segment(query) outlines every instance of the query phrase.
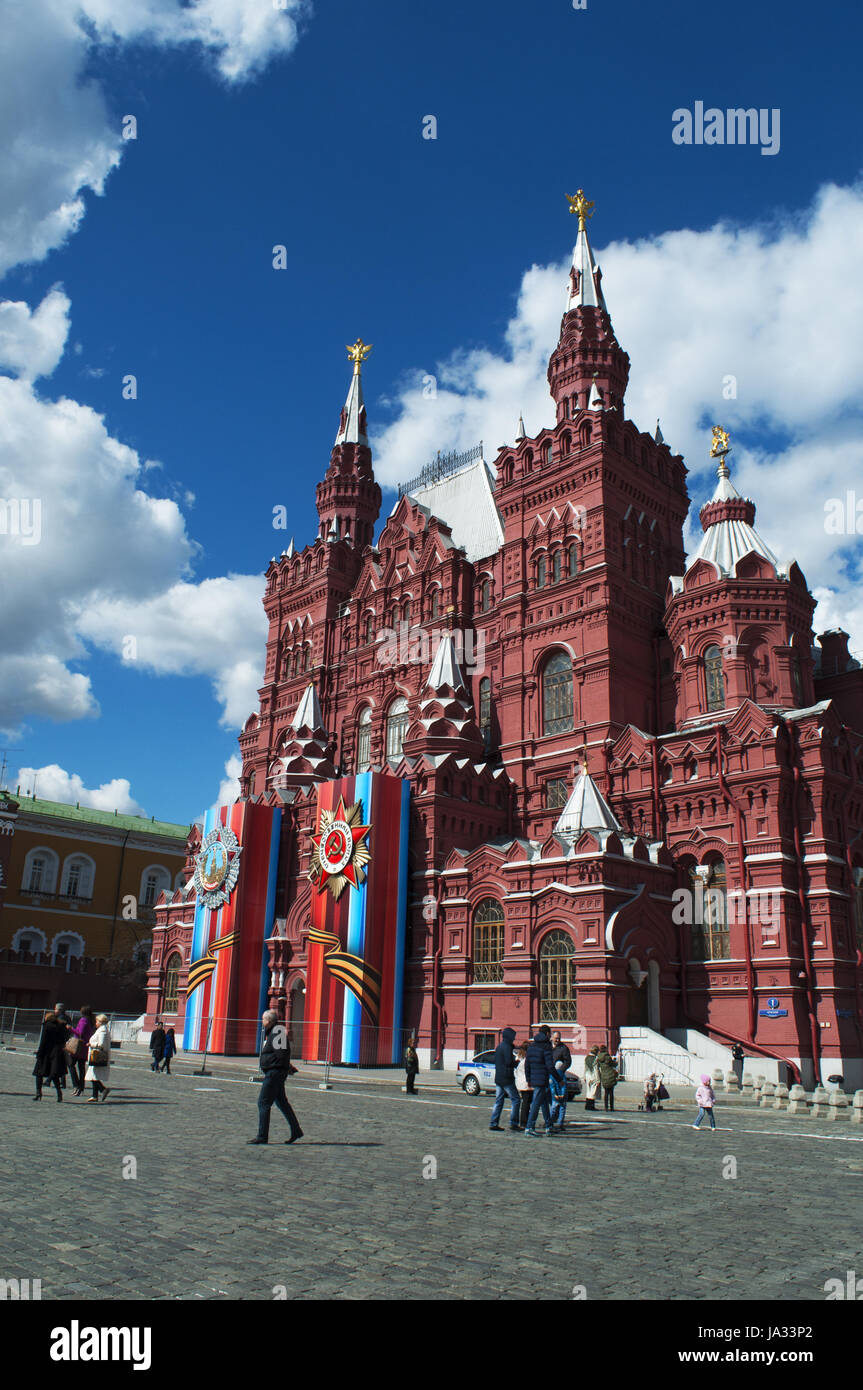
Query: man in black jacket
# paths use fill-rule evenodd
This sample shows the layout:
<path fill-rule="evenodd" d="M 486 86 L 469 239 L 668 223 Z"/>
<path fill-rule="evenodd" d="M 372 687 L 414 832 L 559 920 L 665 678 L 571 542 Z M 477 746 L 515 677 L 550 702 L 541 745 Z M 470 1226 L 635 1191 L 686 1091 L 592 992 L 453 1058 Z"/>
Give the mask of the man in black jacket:
<path fill-rule="evenodd" d="M 511 1107 L 509 1127 L 511 1131 L 519 1131 L 520 1097 L 515 1085 L 515 1058 L 513 1046 L 516 1032 L 511 1028 L 505 1028 L 502 1032 L 501 1041 L 495 1052 L 495 1074 L 496 1096 L 489 1126 L 490 1130 L 503 1132 L 499 1123 L 506 1097 L 510 1099 Z"/>
<path fill-rule="evenodd" d="M 259 1065 L 263 1078 L 258 1100 L 259 1120 L 258 1135 L 247 1144 L 268 1144 L 268 1139 L 271 1108 L 275 1104 L 289 1123 L 291 1134 L 286 1143 L 290 1144 L 303 1137 L 303 1132 L 285 1093 L 285 1078 L 295 1070 L 291 1066 L 289 1045 L 285 1026 L 278 1023 L 278 1017 L 274 1010 L 267 1010 L 262 1014 L 263 1034 Z"/>
<path fill-rule="evenodd" d="M 551 1126 L 549 1102 L 549 1078 L 554 1069 L 553 1054 L 548 1029 L 544 1027 L 538 1030 L 527 1050 L 525 1061 L 526 1078 L 528 1086 L 533 1088 L 533 1096 L 525 1134 L 531 1137 L 539 1137 L 535 1128 L 535 1122 L 541 1106 L 548 1136 L 556 1132 Z"/>

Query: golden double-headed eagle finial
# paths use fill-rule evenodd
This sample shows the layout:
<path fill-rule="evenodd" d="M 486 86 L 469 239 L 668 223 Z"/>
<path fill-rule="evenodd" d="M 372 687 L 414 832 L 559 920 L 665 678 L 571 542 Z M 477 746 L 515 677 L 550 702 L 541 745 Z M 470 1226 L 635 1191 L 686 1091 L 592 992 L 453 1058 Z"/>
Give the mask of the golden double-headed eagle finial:
<path fill-rule="evenodd" d="M 372 349 L 372 345 L 365 345 L 359 337 L 353 345 L 346 345 L 349 360 L 354 364 L 354 374 L 359 375 L 362 362 L 366 359 Z"/>
<path fill-rule="evenodd" d="M 722 457 L 730 451 L 729 432 L 725 430 L 719 425 L 714 425 L 712 429 L 712 441 L 710 453 L 712 457 Z"/>
<path fill-rule="evenodd" d="M 593 216 L 594 202 L 588 201 L 582 189 L 578 189 L 576 195 L 565 195 L 570 205 L 570 213 L 579 215 L 579 230 L 585 230 L 586 219 Z"/>

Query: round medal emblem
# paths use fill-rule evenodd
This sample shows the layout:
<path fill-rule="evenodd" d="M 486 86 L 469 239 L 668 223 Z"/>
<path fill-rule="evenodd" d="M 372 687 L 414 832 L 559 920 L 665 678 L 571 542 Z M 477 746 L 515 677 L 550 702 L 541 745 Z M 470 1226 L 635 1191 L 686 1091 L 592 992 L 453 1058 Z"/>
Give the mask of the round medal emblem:
<path fill-rule="evenodd" d="M 328 829 L 322 841 L 319 852 L 321 864 L 326 873 L 332 875 L 339 874 L 350 862 L 353 851 L 353 835 L 350 826 L 344 820 L 335 820 Z"/>

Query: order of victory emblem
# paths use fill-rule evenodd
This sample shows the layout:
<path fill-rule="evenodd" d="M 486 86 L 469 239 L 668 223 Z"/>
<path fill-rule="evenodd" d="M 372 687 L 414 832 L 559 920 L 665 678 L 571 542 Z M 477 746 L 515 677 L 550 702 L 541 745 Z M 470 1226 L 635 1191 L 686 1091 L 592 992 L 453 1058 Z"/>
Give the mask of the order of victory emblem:
<path fill-rule="evenodd" d="M 346 810 L 342 796 L 335 811 L 321 811 L 319 833 L 312 835 L 312 866 L 308 877 L 320 893 L 328 886 L 337 901 L 348 882 L 358 889 L 366 879 L 365 866 L 371 858 L 366 840 L 372 825 L 362 825 L 362 803 L 358 802 Z"/>
<path fill-rule="evenodd" d="M 241 850 L 238 839 L 232 830 L 223 826 L 217 826 L 206 834 L 197 857 L 193 880 L 199 901 L 212 910 L 217 910 L 226 904 L 237 883 Z"/>

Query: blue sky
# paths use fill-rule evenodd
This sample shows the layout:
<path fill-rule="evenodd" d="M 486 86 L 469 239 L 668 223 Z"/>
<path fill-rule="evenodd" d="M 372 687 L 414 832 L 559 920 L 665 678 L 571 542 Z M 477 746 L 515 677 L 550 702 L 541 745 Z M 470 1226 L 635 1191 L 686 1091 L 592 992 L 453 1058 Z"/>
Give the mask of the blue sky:
<path fill-rule="evenodd" d="M 482 416 L 488 456 L 512 433 L 524 399 L 500 400 L 521 339 L 560 315 L 544 307 L 545 279 L 567 260 L 575 232 L 563 195 L 582 185 L 597 206 L 590 229 L 612 318 L 637 376 L 680 315 L 697 353 L 723 316 L 723 278 L 748 274 L 747 235 L 770 267 L 721 323 L 727 343 L 762 333 L 786 297 L 817 298 L 825 257 L 793 243 L 826 185 L 852 191 L 860 177 L 859 7 L 761 6 L 733 1 L 707 11 L 684 3 L 589 0 L 586 12 L 565 3 L 416 6 L 333 3 L 306 9 L 292 50 L 259 52 L 256 72 L 232 82 L 217 70 L 232 50 L 189 45 L 169 29 L 182 13 L 170 0 L 147 0 L 154 24 L 133 29 L 119 0 L 112 42 L 100 8 L 101 42 L 77 40 L 51 0 L 19 8 L 21 49 L 2 61 L 37 64 L 26 28 L 41 8 L 43 56 L 53 40 L 78 70 L 69 101 L 98 93 L 103 115 L 81 117 L 82 143 L 98 121 L 115 135 L 124 114 L 135 114 L 139 138 L 115 146 L 120 158 L 97 197 L 82 178 L 85 213 L 66 240 L 25 260 L 13 249 L 0 297 L 35 310 L 58 285 L 68 299 L 63 356 L 32 388 L 42 405 L 67 398 L 103 417 L 106 435 L 137 452 L 137 489 L 172 503 L 172 534 L 142 559 L 113 484 L 107 502 L 86 474 L 97 456 L 73 452 L 49 474 L 65 533 L 28 550 L 0 538 L 13 572 L 0 619 L 21 635 L 49 544 L 55 580 L 67 549 L 88 548 L 88 499 L 115 536 L 100 570 L 82 577 L 71 617 L 58 590 L 56 620 L 77 633 L 55 651 L 64 671 L 90 682 L 79 706 L 47 697 L 23 649 L 0 720 L 11 771 L 57 767 L 91 790 L 106 785 L 156 817 L 188 821 L 214 800 L 235 745 L 240 695 L 218 698 L 220 667 L 204 653 L 244 627 L 251 581 L 290 537 L 271 528 L 273 506 L 288 503 L 298 546 L 315 537 L 314 485 L 324 473 L 350 373 L 343 345 L 360 336 L 375 346 L 364 373 L 370 424 L 379 441 L 384 481 L 415 474 L 434 448 L 466 445 Z M 746 481 L 766 469 L 758 523 L 767 536 L 779 450 L 792 478 L 813 473 L 800 451 L 817 447 L 802 418 L 785 423 L 793 373 L 735 407 Z M 672 111 L 695 103 L 781 110 L 781 151 L 772 157 L 750 147 L 678 147 L 671 141 Z M 637 424 L 660 395 L 666 437 L 685 453 L 698 503 L 711 486 L 691 431 L 722 405 L 690 390 L 682 377 L 629 399 Z M 160 564 L 165 587 L 247 576 L 205 599 L 159 654 Z M 860 558 L 853 546 L 831 560 L 815 537 L 808 577 L 841 598 L 855 586 Z M 462 400 L 431 420 L 418 418 L 415 380 L 432 371 Z M 677 304 L 691 244 L 704 253 L 705 303 Z M 861 205 L 856 191 L 822 213 L 819 236 L 843 218 L 858 237 Z M 856 438 L 856 379 L 831 406 L 831 424 Z M 123 664 L 115 636 L 138 622 L 150 658 Z M 19 214 L 16 237 L 40 191 L 18 172 L 8 180 Z M 0 110 L 0 128 L 25 137 L 35 109 Z M 845 342 L 843 325 L 812 365 L 813 387 Z M 810 272 L 783 280 L 783 238 Z M 148 614 L 135 616 L 135 566 L 140 563 Z M 553 340 L 528 348 L 525 374 L 553 347 Z M 248 661 L 264 644 L 245 635 L 236 650 Z M 124 374 L 137 376 L 138 400 L 121 399 Z M 287 246 L 288 270 L 272 269 L 272 246 Z M 437 116 L 438 139 L 422 139 L 424 115 Z M 30 630 L 30 655 L 39 650 L 43 609 Z M 794 537 L 793 499 L 776 526 Z M 533 432 L 548 421 L 538 402 L 526 422 Z M 3 496 L 24 485 L 9 462 Z M 105 606 L 122 590 L 124 613 L 106 617 Z M 640 285 L 649 288 L 649 314 L 638 320 Z M 63 788 L 47 771 L 36 789 Z M 847 460 L 848 486 L 860 472 Z"/>

